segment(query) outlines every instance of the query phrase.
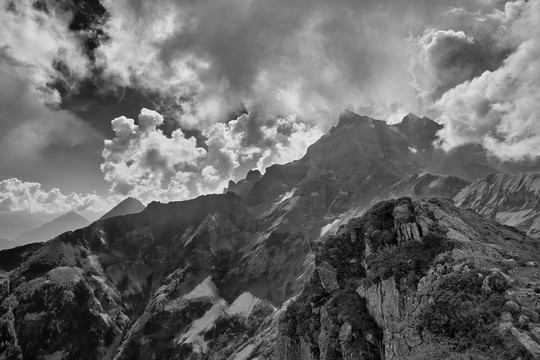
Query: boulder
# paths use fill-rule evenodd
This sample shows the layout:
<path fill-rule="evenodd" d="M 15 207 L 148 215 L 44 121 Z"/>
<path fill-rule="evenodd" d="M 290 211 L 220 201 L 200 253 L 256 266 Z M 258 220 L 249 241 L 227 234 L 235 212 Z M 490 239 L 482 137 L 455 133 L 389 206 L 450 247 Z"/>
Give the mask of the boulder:
<path fill-rule="evenodd" d="M 530 320 L 528 316 L 524 315 L 520 315 L 518 319 L 518 323 L 521 328 L 527 328 L 530 323 Z"/>
<path fill-rule="evenodd" d="M 501 264 L 505 266 L 508 269 L 515 269 L 517 265 L 516 260 L 514 259 L 505 259 L 501 261 Z"/>
<path fill-rule="evenodd" d="M 539 314 L 535 311 L 527 307 L 523 306 L 521 308 L 521 313 L 527 316 L 531 321 L 535 323 L 538 322 L 539 318 Z"/>
<path fill-rule="evenodd" d="M 519 313 L 521 309 L 519 305 L 515 302 L 510 300 L 508 301 L 506 301 L 504 305 L 504 309 L 512 314 L 517 314 Z"/>
<path fill-rule="evenodd" d="M 506 311 L 504 312 L 502 312 L 500 317 L 501 321 L 506 322 L 512 322 L 513 320 L 512 314 L 510 312 Z"/>
<path fill-rule="evenodd" d="M 516 328 L 512 328 L 511 331 L 512 334 L 520 344 L 524 346 L 526 349 L 532 356 L 535 360 L 540 359 L 540 344 L 539 344 L 532 339 L 526 334 L 522 333 L 518 330 Z"/>
<path fill-rule="evenodd" d="M 537 342 L 540 341 L 540 327 L 536 327 L 531 330 L 531 333 L 534 337 Z"/>
<path fill-rule="evenodd" d="M 499 334 L 502 335 L 506 334 L 506 333 L 510 332 L 513 327 L 513 326 L 512 322 L 505 321 L 507 322 L 503 322 L 499 323 L 498 330 Z"/>
<path fill-rule="evenodd" d="M 516 291 L 507 291 L 506 295 L 505 295 L 508 300 L 511 300 L 519 304 L 519 305 L 527 307 L 536 311 L 540 308 L 540 294 L 534 292 L 522 290 Z"/>

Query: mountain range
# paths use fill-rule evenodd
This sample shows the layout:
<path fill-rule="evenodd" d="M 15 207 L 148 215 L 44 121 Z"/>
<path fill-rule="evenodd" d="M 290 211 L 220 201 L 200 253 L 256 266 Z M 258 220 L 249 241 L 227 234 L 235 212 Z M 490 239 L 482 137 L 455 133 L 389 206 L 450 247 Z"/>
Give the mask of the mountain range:
<path fill-rule="evenodd" d="M 0 239 L 0 249 L 6 249 L 31 243 L 42 242 L 52 239 L 66 232 L 71 231 L 88 226 L 90 222 L 78 213 L 71 211 L 39 226 L 34 229 L 24 232 L 20 234 L 12 240 Z M 119 203 L 112 209 L 101 217 L 102 220 L 110 217 L 119 216 L 141 212 L 145 207 L 141 202 L 136 199 L 129 197 Z"/>
<path fill-rule="evenodd" d="M 71 211 L 44 224 L 34 229 L 21 234 L 14 239 L 12 241 L 13 246 L 18 246 L 36 242 L 41 242 L 49 240 L 65 232 L 88 226 L 91 222 L 75 212 Z"/>
<path fill-rule="evenodd" d="M 141 213 L 103 218 L 86 227 L 63 234 L 43 244 L 33 244 L 0 252 L 0 355 L 6 358 L 107 359 L 281 359 L 442 359 L 452 355 L 454 359 L 528 359 L 540 357 L 540 280 L 537 271 L 540 248 L 537 237 L 538 177 L 533 163 L 503 163 L 488 156 L 483 149 L 468 145 L 447 153 L 433 146 L 440 124 L 409 113 L 400 124 L 392 125 L 347 111 L 342 114 L 336 127 L 311 146 L 300 160 L 267 168 L 264 174 L 254 170 L 238 182 L 231 181 L 223 193 L 167 204 L 152 202 Z"/>

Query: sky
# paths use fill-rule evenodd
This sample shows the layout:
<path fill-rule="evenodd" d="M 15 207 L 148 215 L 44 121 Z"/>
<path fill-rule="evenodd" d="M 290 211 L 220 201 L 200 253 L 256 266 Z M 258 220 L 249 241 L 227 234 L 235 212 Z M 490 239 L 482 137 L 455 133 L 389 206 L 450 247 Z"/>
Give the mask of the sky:
<path fill-rule="evenodd" d="M 443 124 L 438 145 L 447 150 L 468 143 L 482 144 L 494 157 L 517 160 L 540 156 L 540 1 L 461 0 L 330 0 L 183 0 L 64 0 L 56 1 L 0 0 L 0 150 L 0 214 L 58 214 L 74 210 L 91 217 L 104 212 L 124 197 L 133 196 L 144 202 L 180 200 L 211 192 L 220 192 L 230 179 L 242 179 L 250 169 L 263 170 L 274 163 L 284 163 L 301 157 L 309 146 L 337 122 L 340 112 L 346 109 L 394 123 L 410 112 L 427 116 Z"/>

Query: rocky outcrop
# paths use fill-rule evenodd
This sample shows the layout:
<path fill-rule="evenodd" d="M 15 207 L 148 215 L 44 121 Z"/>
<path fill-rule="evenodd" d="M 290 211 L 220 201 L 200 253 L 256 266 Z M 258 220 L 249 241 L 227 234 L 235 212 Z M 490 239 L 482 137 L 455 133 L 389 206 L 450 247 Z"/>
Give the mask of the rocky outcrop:
<path fill-rule="evenodd" d="M 527 268 L 524 262 L 538 252 L 534 241 L 511 229 L 486 220 L 474 213 L 458 209 L 449 200 L 435 199 L 429 200 L 404 198 L 379 204 L 360 218 L 352 220 L 335 235 L 329 237 L 317 246 L 315 272 L 303 292 L 288 308 L 280 328 L 279 343 L 288 344 L 286 348 L 277 345 L 278 359 L 344 359 L 352 353 L 359 359 L 383 359 L 424 358 L 429 352 L 432 358 L 444 358 L 444 354 L 468 351 L 489 358 L 536 358 L 537 343 L 535 337 L 538 316 L 535 292 L 520 289 L 516 276 Z M 338 322 L 330 320 L 332 305 L 341 297 L 347 297 L 347 305 L 339 308 Z M 340 287 L 329 288 L 327 284 L 329 264 Z M 341 339 L 365 339 L 349 347 L 337 347 Z M 521 267 L 506 257 L 509 252 L 521 259 Z M 301 344 L 308 343 L 310 351 L 308 355 L 300 353 Z M 333 259 L 342 258 L 339 266 Z M 353 321 L 359 317 L 364 318 L 359 323 Z M 520 244 L 520 250 L 516 252 L 515 244 Z M 501 270 L 503 264 L 511 270 Z M 353 286 L 355 293 L 347 292 Z"/>

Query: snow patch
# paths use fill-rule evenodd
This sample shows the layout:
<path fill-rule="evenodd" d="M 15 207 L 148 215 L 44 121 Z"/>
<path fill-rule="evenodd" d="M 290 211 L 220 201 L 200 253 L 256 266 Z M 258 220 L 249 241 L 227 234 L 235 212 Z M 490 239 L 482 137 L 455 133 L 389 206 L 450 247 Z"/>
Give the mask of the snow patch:
<path fill-rule="evenodd" d="M 296 188 L 295 188 L 290 191 L 285 193 L 279 201 L 278 204 L 290 198 L 294 195 L 294 193 L 296 190 Z"/>
<path fill-rule="evenodd" d="M 335 226 L 340 220 L 341 219 L 335 219 L 333 222 L 329 223 L 321 228 L 320 232 L 320 236 L 322 236 L 325 234 Z"/>
<path fill-rule="evenodd" d="M 226 301 L 220 298 L 214 304 L 202 317 L 192 322 L 192 323 L 189 329 L 177 342 L 181 344 L 184 343 L 197 345 L 204 353 L 206 350 L 206 344 L 203 339 L 201 335 L 207 332 L 213 327 L 215 323 L 221 316 L 225 314 L 225 310 L 227 306 Z"/>
<path fill-rule="evenodd" d="M 187 300 L 190 300 L 204 298 L 208 298 L 212 300 L 215 300 L 219 298 L 218 291 L 215 285 L 212 281 L 209 275 L 205 280 L 194 288 L 190 293 L 186 294 L 183 298 Z"/>
<path fill-rule="evenodd" d="M 233 303 L 227 312 L 230 315 L 240 315 L 245 317 L 249 317 L 253 310 L 253 309 L 261 300 L 248 292 L 245 292 L 239 296 Z"/>
<path fill-rule="evenodd" d="M 234 358 L 234 360 L 246 360 L 251 354 L 254 348 L 254 344 L 250 344 L 243 349 L 243 350 L 236 354 L 236 355 Z"/>

